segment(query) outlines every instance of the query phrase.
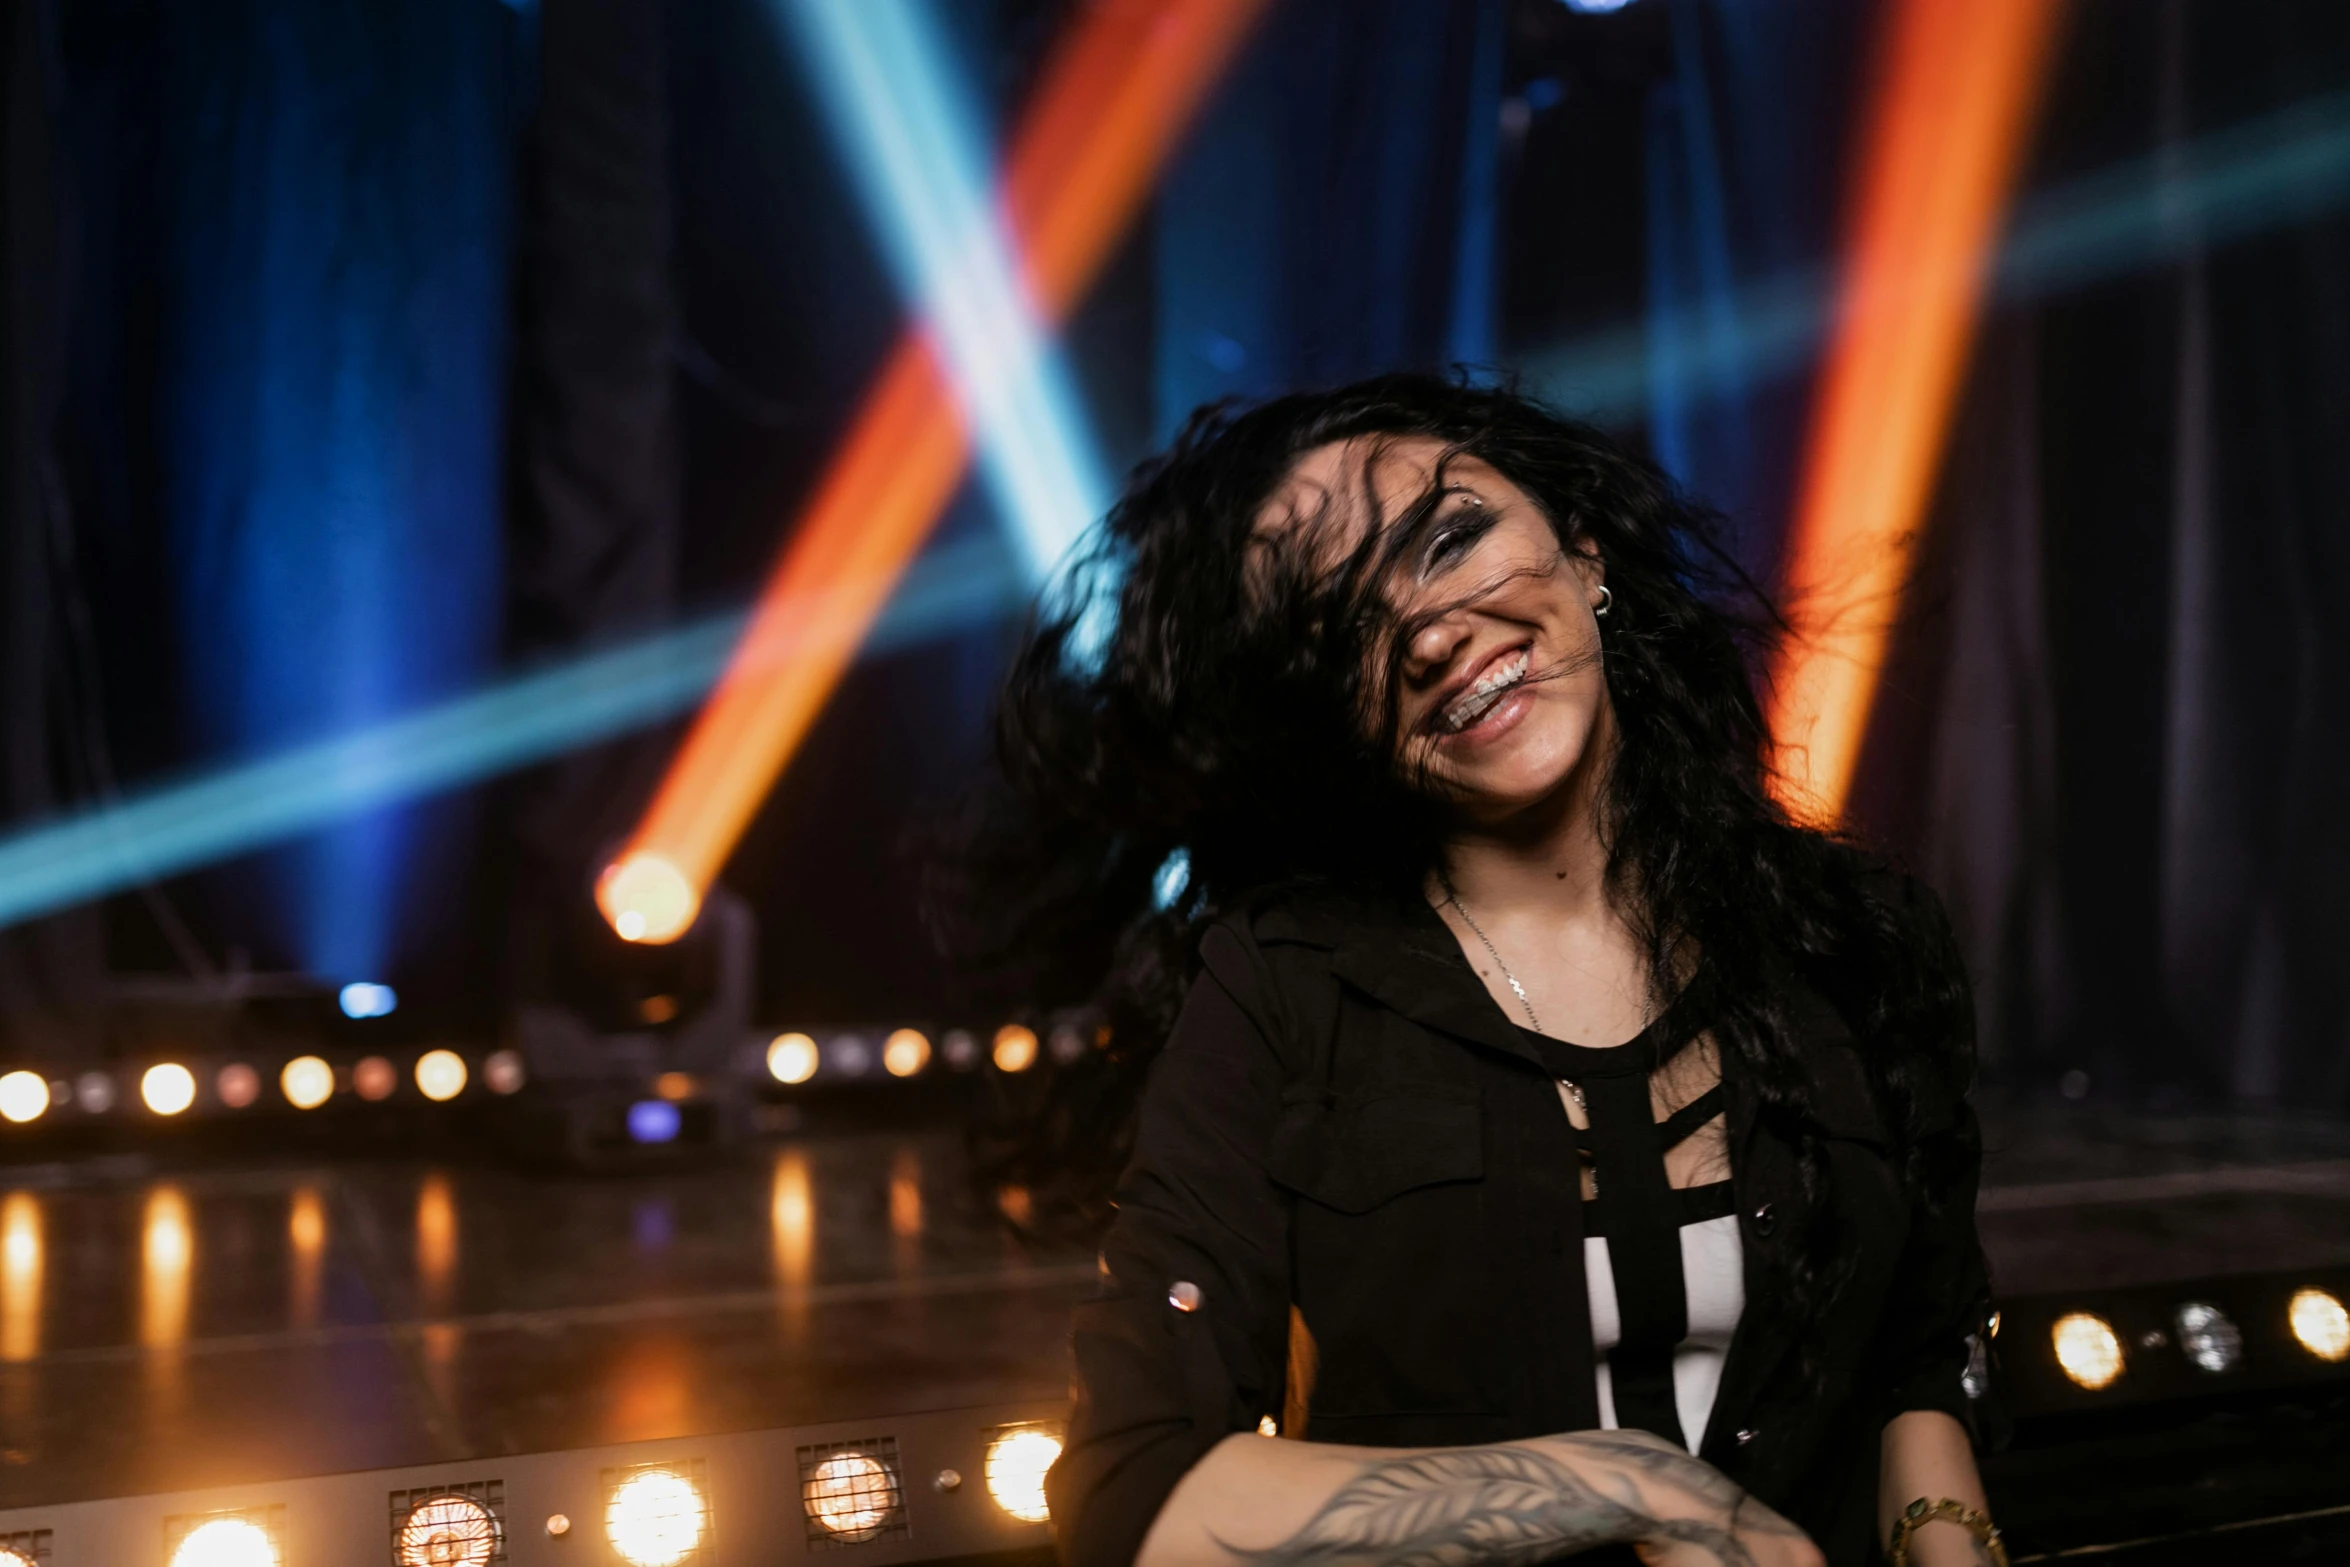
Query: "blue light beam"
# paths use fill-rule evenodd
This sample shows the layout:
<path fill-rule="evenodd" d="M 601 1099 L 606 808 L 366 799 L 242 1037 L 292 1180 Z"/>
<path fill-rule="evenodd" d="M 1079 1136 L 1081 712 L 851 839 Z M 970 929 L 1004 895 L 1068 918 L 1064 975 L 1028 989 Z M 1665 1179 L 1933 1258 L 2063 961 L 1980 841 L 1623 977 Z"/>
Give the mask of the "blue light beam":
<path fill-rule="evenodd" d="M 140 792 L 122 803 L 0 838 L 0 927 L 301 835 L 361 812 L 494 776 L 689 711 L 706 696 L 741 636 L 748 614 L 735 611 L 530 674 L 370 727 L 171 786 Z M 1018 601 L 1024 584 L 999 545 L 986 540 L 934 551 L 910 570 L 861 651 L 871 656 L 982 624 Z"/>
<path fill-rule="evenodd" d="M 982 121 L 941 48 L 936 21 L 922 0 L 776 0 L 798 45 L 806 73 L 897 280 L 933 336 L 976 435 L 981 463 L 1036 583 L 1047 578 L 1106 503 L 1110 488 L 1057 347 L 1027 296 L 993 197 Z"/>
<path fill-rule="evenodd" d="M 2350 93 L 2314 99 L 2146 159 L 2099 172 L 2021 200 L 1993 265 L 1991 296 L 2006 304 L 2046 297 L 2313 218 L 2350 204 Z M 1558 407 L 1603 424 L 1627 424 L 1646 412 L 1652 382 L 1673 377 L 1722 397 L 1792 374 L 1814 358 L 1834 321 L 1835 279 L 1825 267 L 1786 271 L 1740 291 L 1734 302 L 1735 332 L 1676 332 L 1660 343 L 1648 324 L 1609 328 L 1522 360 L 1527 387 Z"/>

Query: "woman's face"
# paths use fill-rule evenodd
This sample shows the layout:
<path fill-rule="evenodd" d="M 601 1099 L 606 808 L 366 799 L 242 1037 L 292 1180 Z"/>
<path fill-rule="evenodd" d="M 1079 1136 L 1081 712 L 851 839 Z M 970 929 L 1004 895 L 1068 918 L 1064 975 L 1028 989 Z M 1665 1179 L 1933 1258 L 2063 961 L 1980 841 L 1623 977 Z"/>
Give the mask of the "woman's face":
<path fill-rule="evenodd" d="M 1406 641 L 1394 666 L 1398 764 L 1450 797 L 1469 821 L 1497 827 L 1555 800 L 1604 749 L 1613 734 L 1594 608 L 1601 602 L 1602 569 L 1594 553 L 1563 551 L 1551 522 L 1530 496 L 1488 464 L 1464 455 L 1445 461 L 1446 445 L 1430 436 L 1336 442 L 1301 457 L 1268 509 L 1259 531 L 1281 528 L 1285 520 L 1320 514 L 1336 525 L 1319 548 L 1335 552 L 1358 546 L 1373 520 L 1365 497 L 1377 495 L 1377 513 L 1390 527 L 1441 482 L 1443 492 L 1431 517 L 1393 566 L 1384 590 Z M 1385 694 L 1387 661 L 1371 672 L 1374 693 Z"/>

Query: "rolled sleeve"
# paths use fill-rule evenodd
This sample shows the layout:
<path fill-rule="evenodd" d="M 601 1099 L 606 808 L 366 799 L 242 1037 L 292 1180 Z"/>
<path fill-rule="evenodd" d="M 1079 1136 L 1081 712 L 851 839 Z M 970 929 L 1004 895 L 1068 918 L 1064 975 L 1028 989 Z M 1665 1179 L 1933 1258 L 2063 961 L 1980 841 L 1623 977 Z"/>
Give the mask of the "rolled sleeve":
<path fill-rule="evenodd" d="M 1245 937 L 1219 926 L 1202 942 L 1203 969 L 1151 1074 L 1143 1097 L 1135 1155 L 1119 1187 L 1117 1219 L 1103 1247 L 1103 1290 L 1074 1317 L 1075 1403 L 1066 1448 L 1046 1480 L 1059 1551 L 1071 1567 L 1127 1567 L 1171 1491 L 1191 1466 L 1227 1435 L 1252 1428 L 1282 1397 L 1289 1295 L 1287 1210 L 1264 1168 L 1265 1152 L 1280 1110 L 1283 1067 L 1273 1042 L 1263 961 Z"/>

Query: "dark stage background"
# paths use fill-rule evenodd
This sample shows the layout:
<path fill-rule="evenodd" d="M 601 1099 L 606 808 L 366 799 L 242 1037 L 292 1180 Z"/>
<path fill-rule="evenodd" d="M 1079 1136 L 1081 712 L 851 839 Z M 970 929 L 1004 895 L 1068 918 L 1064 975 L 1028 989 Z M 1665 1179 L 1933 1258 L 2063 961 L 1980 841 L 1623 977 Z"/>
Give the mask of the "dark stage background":
<path fill-rule="evenodd" d="M 351 0 L 15 2 L 8 11 L 0 526 L 8 563 L 0 699 L 8 826 L 451 694 L 510 669 L 746 602 L 903 316 L 895 290 L 765 0 Z M 1855 816 L 1949 898 L 1979 979 L 1989 1071 L 2019 1089 L 2173 1107 L 2235 1101 L 2350 1109 L 2345 883 L 2350 876 L 2350 175 L 2310 164 L 2350 132 L 2350 12 L 2328 0 L 2084 0 L 2070 8 L 2015 227 L 2108 202 L 2059 260 L 2006 271 L 1984 322 L 1864 763 Z M 1832 261 L 1868 5 L 1858 0 L 1646 0 L 1597 16 L 1547 0 L 1279 0 L 1067 334 L 1094 434 L 1112 466 L 1130 464 L 1199 402 L 1415 364 L 1489 366 L 1630 433 L 1732 521 L 1742 558 L 1767 577 L 1777 556 L 1806 425 L 1812 354 L 1755 350 L 1733 376 L 1690 349 L 1761 341 L 1753 299 Z M 251 966 L 395 981 L 416 1008 L 481 1029 L 550 984 L 551 952 L 677 739 L 672 727 L 0 932 L 0 1021 L 10 1057 L 61 1060 L 102 1046 L 110 981 Z M 956 1004 L 915 922 L 909 841 L 981 765 L 987 701 L 1017 604 L 986 625 L 863 662 L 836 696 L 725 874 L 761 919 L 761 1019 L 777 1024 L 948 1016 Z M 1012 112 L 1070 5 L 971 0 L 941 8 L 995 114 Z M 2190 200 L 2214 140 L 2282 122 L 2263 184 Z M 970 485 L 932 547 L 995 537 L 992 497 Z"/>

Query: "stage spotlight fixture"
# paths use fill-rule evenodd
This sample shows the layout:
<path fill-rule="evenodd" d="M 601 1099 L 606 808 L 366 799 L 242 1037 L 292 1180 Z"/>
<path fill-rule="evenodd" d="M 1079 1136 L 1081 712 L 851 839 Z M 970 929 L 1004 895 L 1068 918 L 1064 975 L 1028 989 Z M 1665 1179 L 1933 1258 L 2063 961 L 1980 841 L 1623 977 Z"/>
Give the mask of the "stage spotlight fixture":
<path fill-rule="evenodd" d="M 393 1063 L 383 1056 L 367 1056 L 358 1061 L 352 1069 L 352 1085 L 359 1098 L 375 1103 L 388 1098 L 397 1090 L 399 1075 Z"/>
<path fill-rule="evenodd" d="M 596 902 L 616 933 L 629 942 L 664 944 L 680 938 L 692 925 L 699 911 L 699 897 L 689 880 L 669 859 L 657 854 L 639 850 L 608 867 L 598 882 Z"/>
<path fill-rule="evenodd" d="M 335 1085 L 334 1071 L 326 1061 L 316 1055 L 304 1055 L 288 1061 L 281 1070 L 279 1080 L 283 1096 L 299 1110 L 315 1109 L 332 1097 Z"/>
<path fill-rule="evenodd" d="M 395 1554 L 399 1567 L 486 1567 L 498 1555 L 499 1527 L 496 1517 L 481 1501 L 458 1492 L 446 1492 L 425 1497 L 410 1508 L 396 1535 Z"/>
<path fill-rule="evenodd" d="M 415 1064 L 414 1075 L 418 1090 L 430 1101 L 445 1102 L 460 1094 L 468 1081 L 468 1070 L 461 1056 L 447 1048 L 436 1048 L 425 1053 Z"/>
<path fill-rule="evenodd" d="M 343 985 L 338 996 L 340 1008 L 346 1017 L 357 1020 L 388 1016 L 397 1006 L 397 994 L 390 986 L 372 982 L 355 982 Z"/>
<path fill-rule="evenodd" d="M 916 1075 L 929 1063 L 931 1048 L 928 1038 L 918 1030 L 904 1028 L 892 1032 L 886 1039 L 882 1054 L 883 1065 L 891 1076 L 902 1078 Z"/>
<path fill-rule="evenodd" d="M 49 1108 L 51 1096 L 48 1083 L 38 1073 L 17 1069 L 0 1076 L 0 1116 L 11 1122 L 21 1124 L 35 1120 Z"/>
<path fill-rule="evenodd" d="M 985 1478 L 990 1495 L 1008 1515 L 1024 1523 L 1047 1523 L 1050 1515 L 1044 1488 L 1045 1474 L 1060 1455 L 1064 1444 L 1056 1429 L 1042 1425 L 1000 1427 L 990 1438 L 985 1457 Z"/>
<path fill-rule="evenodd" d="M 221 1068 L 215 1079 L 215 1096 L 222 1104 L 231 1109 L 242 1109 L 250 1106 L 258 1099 L 261 1087 L 259 1073 L 246 1063 L 233 1063 Z"/>
<path fill-rule="evenodd" d="M 0 1567 L 37 1567 L 32 1558 L 13 1549 L 0 1548 Z"/>
<path fill-rule="evenodd" d="M 102 1114 L 112 1109 L 117 1099 L 116 1086 L 112 1078 L 103 1072 L 93 1071 L 83 1073 L 74 1082 L 75 1101 L 86 1114 Z"/>
<path fill-rule="evenodd" d="M 510 1049 L 502 1049 L 489 1054 L 482 1063 L 482 1078 L 485 1086 L 494 1094 L 509 1095 L 518 1091 L 527 1082 L 527 1072 L 521 1052 Z"/>
<path fill-rule="evenodd" d="M 977 1065 L 981 1056 L 979 1042 L 975 1034 L 965 1029 L 948 1030 L 940 1039 L 940 1055 L 950 1068 L 957 1071 L 966 1071 Z"/>
<path fill-rule="evenodd" d="M 2236 1324 L 2218 1306 L 2205 1302 L 2189 1302 L 2178 1307 L 2174 1315 L 2178 1343 L 2191 1362 L 2204 1371 L 2218 1374 L 2232 1369 L 2242 1358 L 2242 1335 Z"/>
<path fill-rule="evenodd" d="M 895 1440 L 887 1437 L 876 1441 L 808 1447 L 798 1450 L 803 1504 L 809 1526 L 807 1543 L 816 1548 L 856 1543 L 905 1533 Z"/>
<path fill-rule="evenodd" d="M 196 1526 L 183 1537 L 170 1558 L 170 1567 L 279 1567 L 281 1558 L 275 1541 L 261 1525 L 243 1517 L 215 1517 Z"/>
<path fill-rule="evenodd" d="M 142 1077 L 141 1088 L 142 1098 L 149 1109 L 158 1115 L 171 1116 L 186 1111 L 194 1101 L 196 1087 L 193 1075 L 186 1067 L 174 1062 L 165 1062 L 149 1068 Z"/>
<path fill-rule="evenodd" d="M 1562 0 L 1567 9 L 1576 13 L 1590 15 L 1610 14 L 1625 9 L 1631 0 Z"/>
<path fill-rule="evenodd" d="M 611 1490 L 605 1509 L 606 1536 L 614 1552 L 632 1567 L 681 1567 L 699 1554 L 708 1525 L 707 1505 L 698 1487 L 684 1475 L 663 1466 L 634 1471 Z"/>
<path fill-rule="evenodd" d="M 2293 1335 L 2310 1353 L 2327 1362 L 2340 1362 L 2350 1357 L 2350 1313 L 2339 1299 L 2325 1290 L 2312 1287 L 2299 1290 L 2290 1300 L 2288 1319 Z"/>
<path fill-rule="evenodd" d="M 864 1075 L 872 1064 L 872 1051 L 864 1038 L 854 1033 L 835 1036 L 826 1053 L 832 1067 L 842 1075 L 854 1077 Z"/>
<path fill-rule="evenodd" d="M 786 1085 L 795 1085 L 806 1082 L 815 1074 L 818 1064 L 818 1050 L 813 1038 L 803 1033 L 789 1032 L 777 1036 L 770 1044 L 766 1057 L 768 1070 L 775 1080 Z"/>
<path fill-rule="evenodd" d="M 999 1029 L 993 1038 L 992 1061 L 1000 1071 L 1008 1073 L 1023 1072 L 1035 1063 L 1039 1052 L 1038 1039 L 1033 1030 L 1021 1025 L 1009 1024 Z"/>
<path fill-rule="evenodd" d="M 2050 1331 L 2056 1356 L 2065 1375 L 2082 1388 L 2099 1391 L 2114 1382 L 2124 1370 L 2123 1346 L 2110 1324 L 2090 1313 L 2070 1313 L 2060 1318 Z"/>
<path fill-rule="evenodd" d="M 663 1099 L 640 1100 L 630 1105 L 626 1117 L 627 1131 L 633 1142 L 649 1145 L 670 1143 L 677 1138 L 682 1126 L 682 1115 L 675 1104 Z"/>

